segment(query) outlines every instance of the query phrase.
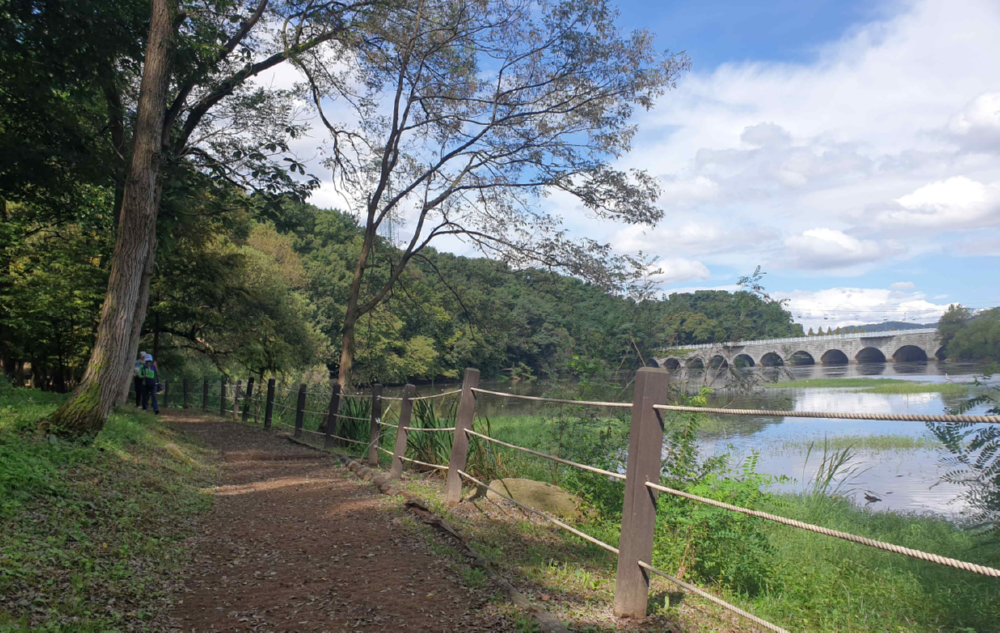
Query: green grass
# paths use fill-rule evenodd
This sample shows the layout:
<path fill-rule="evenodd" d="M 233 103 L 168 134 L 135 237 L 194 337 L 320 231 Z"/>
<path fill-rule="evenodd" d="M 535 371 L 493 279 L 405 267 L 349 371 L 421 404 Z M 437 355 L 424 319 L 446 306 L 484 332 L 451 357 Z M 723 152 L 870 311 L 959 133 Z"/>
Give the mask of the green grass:
<path fill-rule="evenodd" d="M 166 592 L 180 568 L 183 548 L 181 542 L 193 529 L 193 518 L 210 506 L 210 496 L 201 490 L 213 474 L 205 462 L 207 452 L 167 429 L 153 415 L 131 412 L 113 414 L 93 443 L 85 446 L 55 440 L 33 433 L 37 420 L 54 410 L 61 399 L 58 395 L 2 386 L 0 390 L 0 594 L 5 598 L 0 610 L 0 631 L 121 631 L 163 626 Z"/>
<path fill-rule="evenodd" d="M 865 393 L 892 394 L 938 393 L 948 395 L 964 395 L 968 393 L 970 387 L 964 384 L 948 383 L 927 383 L 885 378 L 821 378 L 772 383 L 768 383 L 764 386 L 770 389 L 840 388 L 857 389 Z"/>
<path fill-rule="evenodd" d="M 774 442 L 770 450 L 776 453 L 789 452 L 805 452 L 811 443 L 818 447 L 822 447 L 825 442 L 829 450 L 842 450 L 848 448 L 861 451 L 899 451 L 940 449 L 942 444 L 931 436 L 881 435 L 863 435 L 861 436 L 836 436 L 825 438 L 817 438 L 811 442 L 806 440 L 791 440 Z"/>

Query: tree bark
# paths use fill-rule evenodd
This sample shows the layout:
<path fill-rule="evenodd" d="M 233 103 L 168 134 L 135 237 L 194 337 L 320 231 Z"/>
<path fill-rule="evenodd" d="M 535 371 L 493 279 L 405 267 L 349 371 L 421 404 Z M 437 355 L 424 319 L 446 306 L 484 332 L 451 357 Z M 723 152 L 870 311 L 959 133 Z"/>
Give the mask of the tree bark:
<path fill-rule="evenodd" d="M 355 328 L 357 320 L 362 316 L 358 311 L 363 274 L 375 235 L 375 231 L 372 227 L 373 211 L 369 210 L 368 224 L 351 285 L 349 299 L 342 330 L 342 348 L 340 360 L 338 382 L 343 392 L 349 391 L 356 341 Z"/>
<path fill-rule="evenodd" d="M 143 269 L 140 293 L 136 303 L 136 309 L 133 318 L 128 346 L 128 357 L 134 361 L 137 357 L 141 337 L 141 329 L 144 322 L 147 309 L 151 282 L 154 270 L 156 247 L 155 221 L 149 236 L 149 252 Z M 132 381 L 132 375 L 130 371 L 123 379 L 116 403 L 127 402 L 129 390 Z M 155 206 L 158 210 L 163 186 L 158 186 L 157 190 Z M 158 353 L 154 351 L 154 358 L 158 358 Z"/>
<path fill-rule="evenodd" d="M 144 63 L 133 143 L 123 198 L 122 211 L 112 262 L 108 286 L 95 343 L 83 380 L 67 401 L 50 417 L 49 424 L 53 433 L 71 436 L 96 434 L 103 426 L 120 393 L 121 385 L 134 366 L 129 355 L 133 323 L 143 290 L 143 273 L 150 255 L 150 234 L 155 235 L 163 129 L 169 85 L 169 67 L 173 36 L 173 21 L 176 14 L 176 0 L 153 0 L 149 37 Z"/>

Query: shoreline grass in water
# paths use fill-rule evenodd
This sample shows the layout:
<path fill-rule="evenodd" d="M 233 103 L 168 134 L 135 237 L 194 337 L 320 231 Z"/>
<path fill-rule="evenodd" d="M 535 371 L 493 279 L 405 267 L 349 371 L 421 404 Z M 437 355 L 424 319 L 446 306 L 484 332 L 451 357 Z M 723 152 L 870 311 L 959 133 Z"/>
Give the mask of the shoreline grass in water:
<path fill-rule="evenodd" d="M 54 411 L 63 397 L 33 390 L 0 387 L 0 597 L 0 631 L 108 631 L 165 628 L 168 590 L 181 566 L 182 540 L 192 532 L 195 518 L 211 504 L 210 496 L 202 490 L 213 474 L 206 462 L 207 452 L 170 430 L 152 415 L 131 411 L 115 412 L 91 445 L 82 445 L 41 437 L 33 433 L 37 420 Z"/>
<path fill-rule="evenodd" d="M 895 394 L 940 393 L 946 395 L 964 395 L 968 393 L 970 385 L 959 383 L 928 383 L 886 378 L 820 378 L 771 383 L 767 383 L 763 386 L 768 389 L 800 389 L 823 388 L 853 389 L 866 393 L 870 393 L 890 395 Z"/>

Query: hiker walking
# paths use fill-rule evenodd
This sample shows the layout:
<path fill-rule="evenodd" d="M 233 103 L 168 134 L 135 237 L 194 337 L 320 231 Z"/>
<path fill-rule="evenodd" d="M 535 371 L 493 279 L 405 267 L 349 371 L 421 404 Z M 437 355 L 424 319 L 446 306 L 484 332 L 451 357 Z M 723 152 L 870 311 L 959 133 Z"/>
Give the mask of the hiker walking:
<path fill-rule="evenodd" d="M 142 409 L 147 412 L 150 398 L 152 401 L 152 407 L 154 414 L 158 414 L 157 386 L 158 378 L 157 371 L 154 364 L 152 356 L 147 354 L 141 371 L 143 383 Z"/>
<path fill-rule="evenodd" d="M 134 375 L 135 407 L 138 408 L 141 404 L 143 389 L 143 382 L 142 371 L 144 367 L 144 363 L 146 352 L 140 351 L 137 359 L 134 364 Z"/>

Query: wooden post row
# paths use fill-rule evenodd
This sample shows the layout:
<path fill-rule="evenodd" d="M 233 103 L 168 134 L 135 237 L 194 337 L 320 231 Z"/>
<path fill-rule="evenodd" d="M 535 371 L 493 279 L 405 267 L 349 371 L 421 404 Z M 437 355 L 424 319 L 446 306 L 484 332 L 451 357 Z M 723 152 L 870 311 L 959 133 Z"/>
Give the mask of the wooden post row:
<path fill-rule="evenodd" d="M 327 418 L 324 430 L 324 448 L 329 449 L 334 447 L 334 437 L 339 427 L 339 409 L 341 397 L 341 387 L 339 383 L 335 382 L 331 385 L 331 397 L 328 408 Z"/>
<path fill-rule="evenodd" d="M 203 382 L 203 412 L 207 412 L 209 408 L 209 381 L 206 377 Z"/>
<path fill-rule="evenodd" d="M 304 418 L 304 411 L 306 400 L 306 395 L 307 385 L 303 383 L 300 387 L 298 394 L 297 408 L 296 411 L 295 424 L 293 436 L 296 438 L 301 438 Z"/>
<path fill-rule="evenodd" d="M 368 455 L 368 462 L 370 466 L 378 466 L 378 450 L 381 434 L 382 399 L 383 385 L 379 384 L 375 384 L 372 388 L 371 405 L 370 428 Z"/>
<path fill-rule="evenodd" d="M 408 433 L 405 428 L 410 425 L 412 415 L 413 399 L 415 395 L 415 385 L 408 384 L 404 387 L 398 420 L 397 432 L 390 472 L 390 479 L 400 479 L 403 468 L 403 462 L 401 458 L 405 456 L 408 438 Z"/>
<path fill-rule="evenodd" d="M 268 432 L 271 428 L 273 412 L 273 408 L 275 395 L 275 378 L 268 379 L 264 425 L 264 430 Z"/>
<path fill-rule="evenodd" d="M 480 373 L 478 369 L 466 368 L 464 375 L 461 397 L 459 404 L 445 490 L 445 502 L 450 505 L 458 504 L 461 500 L 462 480 L 459 470 L 465 471 L 466 466 L 469 440 L 465 430 L 472 428 L 475 409 L 475 395 L 471 389 L 478 387 Z"/>
<path fill-rule="evenodd" d="M 220 406 L 220 415 L 225 417 L 227 409 L 226 407 L 227 387 L 226 378 L 224 376 L 221 381 Z"/>
<path fill-rule="evenodd" d="M 247 386 L 242 415 L 242 422 L 247 423 L 252 402 L 254 383 L 255 379 L 252 376 L 248 378 Z"/>
<path fill-rule="evenodd" d="M 182 407 L 186 410 L 190 408 L 189 380 L 185 378 L 182 382 Z"/>
<path fill-rule="evenodd" d="M 659 483 L 662 456 L 663 428 L 663 412 L 652 408 L 657 404 L 667 404 L 669 374 L 666 369 L 642 368 L 636 373 L 626 472 L 625 491 L 613 612 L 616 616 L 640 619 L 646 616 L 649 587 L 649 574 L 637 564 L 641 561 L 651 565 L 656 517 L 657 492 L 645 486 L 646 482 Z"/>

